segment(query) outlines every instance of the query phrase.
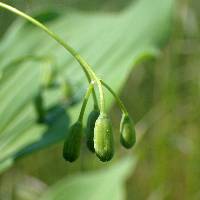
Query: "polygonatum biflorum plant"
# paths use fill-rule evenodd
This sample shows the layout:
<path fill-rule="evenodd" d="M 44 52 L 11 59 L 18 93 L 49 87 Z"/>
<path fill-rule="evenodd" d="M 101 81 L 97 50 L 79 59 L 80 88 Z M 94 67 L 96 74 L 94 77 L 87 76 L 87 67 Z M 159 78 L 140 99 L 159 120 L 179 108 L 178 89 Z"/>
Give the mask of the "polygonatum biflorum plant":
<path fill-rule="evenodd" d="M 66 53 L 55 41 L 50 39 L 39 29 L 32 27 L 30 23 L 18 18 L 10 27 L 3 36 L 0 41 L 0 162 L 0 172 L 6 169 L 13 164 L 15 160 L 40 149 L 56 143 L 69 136 L 69 124 L 77 120 L 81 106 L 80 102 L 87 85 L 87 83 L 84 79 L 83 73 L 79 73 L 79 67 L 71 55 Z M 115 92 L 119 93 L 132 69 L 138 61 L 157 56 L 161 47 L 167 42 L 171 28 L 171 19 L 173 7 L 173 0 L 160 1 L 161 0 L 155 0 L 153 5 L 150 0 L 139 0 L 135 1 L 122 11 L 115 13 L 84 12 L 76 10 L 54 11 L 48 10 L 33 14 L 32 15 L 41 22 L 46 24 L 62 38 L 67 41 L 90 62 L 98 76 L 103 78 L 106 83 L 110 85 Z M 87 131 L 86 143 L 90 150 L 94 151 L 93 141 L 89 136 L 94 136 Z M 106 101 L 106 113 L 110 107 L 113 98 L 104 90 Z M 54 87 L 47 89 L 49 83 L 54 82 L 55 78 L 52 74 L 56 75 L 56 82 L 60 76 L 59 82 L 60 88 Z M 65 112 L 61 111 L 63 104 L 63 97 L 69 102 L 73 101 L 65 107 Z M 85 113 L 90 116 L 88 112 L 92 110 L 91 103 L 89 100 Z M 90 122 L 93 117 L 89 117 L 86 128 L 95 123 Z M 97 86 L 97 81 L 93 77 L 92 87 Z M 96 110 L 93 115 L 98 115 L 99 110 Z M 0 6 L 0 13 L 5 11 Z M 34 99 L 35 109 L 32 105 Z M 44 118 L 48 121 L 44 124 Z M 36 123 L 37 120 L 43 123 Z"/>
<path fill-rule="evenodd" d="M 67 137 L 64 144 L 63 153 L 63 157 L 68 161 L 73 162 L 79 157 L 82 137 L 83 137 L 83 118 L 86 106 L 90 95 L 92 94 L 94 103 L 94 107 L 93 111 L 89 114 L 88 119 L 86 131 L 87 143 L 88 148 L 93 152 L 95 152 L 99 159 L 104 162 L 112 159 L 114 152 L 114 142 L 112 127 L 110 119 L 105 110 L 105 100 L 104 95 L 103 86 L 113 95 L 117 102 L 122 112 L 122 117 L 120 127 L 120 140 L 122 145 L 126 148 L 131 148 L 135 144 L 136 140 L 135 131 L 133 123 L 131 118 L 122 102 L 112 89 L 102 80 L 97 76 L 90 66 L 77 51 L 76 51 L 57 35 L 44 25 L 37 20 L 15 8 L 4 3 L 0 2 L 0 7 L 10 11 L 24 18 L 47 33 L 49 36 L 55 40 L 69 52 L 78 62 L 82 68 L 89 82 L 89 86 L 83 100 L 82 106 L 77 121 L 72 125 L 70 129 Z M 39 93 L 35 100 L 35 106 L 38 113 L 38 121 L 42 122 L 44 117 L 45 112 L 43 108 L 42 101 L 42 93 L 43 89 L 41 89 Z M 52 68 L 47 68 L 46 75 L 43 82 L 43 87 L 51 85 L 53 80 L 52 75 L 53 77 Z M 99 93 L 99 100 L 97 97 L 94 85 L 97 84 Z"/>

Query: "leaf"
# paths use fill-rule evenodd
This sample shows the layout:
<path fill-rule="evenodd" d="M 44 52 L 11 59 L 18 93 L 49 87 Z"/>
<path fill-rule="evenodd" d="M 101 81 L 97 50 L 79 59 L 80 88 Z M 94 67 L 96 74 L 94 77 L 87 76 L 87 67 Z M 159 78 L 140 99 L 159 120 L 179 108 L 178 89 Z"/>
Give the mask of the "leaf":
<path fill-rule="evenodd" d="M 121 200 L 125 199 L 125 191 L 124 184 L 127 178 L 134 170 L 137 160 L 129 157 L 128 157 L 105 169 L 97 171 L 85 173 L 80 174 L 65 178 L 61 180 L 54 185 L 48 188 L 46 192 L 45 191 L 40 200 L 62 200 L 66 199 L 81 200 Z"/>
<path fill-rule="evenodd" d="M 70 124 L 76 120 L 80 107 L 80 103 L 87 84 L 86 79 L 78 64 L 64 49 L 38 29 L 23 21 L 17 20 L 10 28 L 0 42 L 0 70 L 2 78 L 0 80 L 0 168 L 6 169 L 7 163 L 13 164 L 14 160 L 34 151 L 55 143 L 63 139 L 66 135 Z M 135 63 L 145 58 L 158 55 L 160 48 L 165 44 L 170 32 L 173 0 L 164 0 L 166 1 L 155 0 L 153 4 L 148 0 L 140 0 L 130 5 L 124 12 L 107 14 L 97 13 L 88 13 L 77 11 L 68 11 L 60 13 L 52 22 L 49 17 L 48 26 L 81 53 L 92 66 L 97 74 L 105 80 L 115 91 L 119 92 L 126 80 Z M 42 72 L 44 63 L 33 59 L 28 59 L 23 62 L 16 62 L 25 57 L 51 57 L 57 69 L 58 74 L 57 79 L 64 76 L 71 83 L 74 94 L 71 98 L 76 100 L 74 105 L 69 104 L 65 112 L 63 108 L 62 97 L 59 87 L 52 88 L 45 91 L 44 100 L 47 112 L 48 124 L 37 124 L 37 115 L 33 106 L 33 99 L 40 87 Z M 113 100 L 109 95 L 106 99 L 107 110 L 111 105 Z"/>

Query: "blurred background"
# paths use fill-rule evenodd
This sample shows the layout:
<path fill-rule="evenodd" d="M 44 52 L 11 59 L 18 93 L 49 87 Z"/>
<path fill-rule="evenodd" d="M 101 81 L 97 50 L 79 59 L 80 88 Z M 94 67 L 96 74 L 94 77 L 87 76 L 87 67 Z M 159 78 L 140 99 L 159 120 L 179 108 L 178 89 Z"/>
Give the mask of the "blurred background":
<path fill-rule="evenodd" d="M 196 0 L 181 0 L 176 2 L 176 6 L 174 14 L 173 30 L 167 45 L 162 50 L 162 54 L 156 59 L 139 64 L 131 72 L 121 94 L 121 97 L 131 114 L 137 124 L 138 130 L 145 129 L 145 134 L 135 150 L 129 154 L 137 154 L 139 158 L 136 168 L 129 178 L 126 183 L 126 199 L 130 200 L 134 199 L 141 200 L 145 199 L 150 200 L 159 200 L 163 199 L 170 200 L 200 200 L 200 125 L 199 121 L 200 117 L 200 37 L 200 1 Z M 105 164 L 99 165 L 89 153 L 82 155 L 81 159 L 72 165 L 68 165 L 58 156 L 62 147 L 62 142 L 45 149 L 38 151 L 19 160 L 8 170 L 0 176 L 0 199 L 5 200 L 30 200 L 35 199 L 50 185 L 52 185 L 65 176 L 71 174 L 75 174 L 79 172 L 88 171 L 105 166 Z M 58 10 L 67 8 L 80 9 L 89 12 L 117 12 L 125 7 L 129 6 L 130 1 L 118 0 L 45 0 L 38 1 L 26 0 L 16 0 L 14 1 L 3 1 L 30 13 L 31 12 L 50 7 Z M 0 35 L 2 36 L 15 18 L 15 16 L 6 12 L 0 12 Z M 115 104 L 111 110 L 112 120 L 116 130 L 120 119 L 120 114 Z M 119 148 L 119 150 L 122 155 L 127 153 L 123 149 Z"/>

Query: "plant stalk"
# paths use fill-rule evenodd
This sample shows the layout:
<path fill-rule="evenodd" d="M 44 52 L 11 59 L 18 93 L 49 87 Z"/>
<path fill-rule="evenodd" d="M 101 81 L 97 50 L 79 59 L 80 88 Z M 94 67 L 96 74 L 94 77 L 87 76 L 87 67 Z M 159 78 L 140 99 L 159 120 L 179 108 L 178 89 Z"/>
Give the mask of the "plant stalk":
<path fill-rule="evenodd" d="M 82 123 L 85 110 L 89 97 L 94 87 L 94 81 L 92 81 L 89 85 L 89 87 L 88 87 L 84 97 L 81 109 L 78 120 L 81 124 Z"/>
<path fill-rule="evenodd" d="M 111 87 L 102 80 L 100 80 L 102 84 L 113 96 L 116 100 L 116 101 L 118 104 L 118 105 L 123 113 L 126 115 L 128 115 L 128 112 L 123 103 L 116 93 L 113 91 Z"/>

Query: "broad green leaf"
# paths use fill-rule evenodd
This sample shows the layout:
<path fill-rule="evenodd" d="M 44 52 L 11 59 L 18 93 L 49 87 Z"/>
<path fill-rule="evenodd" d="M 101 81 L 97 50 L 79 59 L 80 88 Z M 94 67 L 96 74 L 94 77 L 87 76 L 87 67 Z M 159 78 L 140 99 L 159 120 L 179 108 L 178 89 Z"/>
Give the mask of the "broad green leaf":
<path fill-rule="evenodd" d="M 87 84 L 85 77 L 77 62 L 61 47 L 54 41 L 39 30 L 28 23 L 18 19 L 10 28 L 0 42 L 0 70 L 2 78 L 0 80 L 0 168 L 5 169 L 6 163 L 12 164 L 14 160 L 24 155 L 59 141 L 63 139 L 67 133 L 69 125 L 76 120 L 79 111 L 81 99 L 86 88 Z M 125 82 L 128 75 L 137 62 L 148 57 L 157 55 L 169 36 L 171 24 L 171 19 L 173 4 L 173 0 L 164 0 L 166 1 L 155 0 L 153 3 L 148 0 L 140 0 L 130 5 L 127 9 L 119 13 L 101 14 L 103 13 L 88 13 L 77 11 L 67 11 L 64 13 L 59 13 L 53 21 L 48 21 L 47 25 L 61 37 L 73 46 L 90 63 L 97 74 L 117 92 L 119 92 Z M 62 100 L 62 94 L 59 88 L 55 87 L 47 90 L 44 95 L 45 107 L 48 111 L 47 116 L 49 123 L 45 125 L 36 123 L 37 115 L 33 106 L 33 99 L 39 90 L 44 63 L 33 59 L 28 59 L 23 62 L 17 62 L 23 57 L 50 57 L 57 69 L 58 74 L 57 81 L 61 76 L 66 78 L 71 85 L 74 92 L 73 98 L 76 103 L 72 105 L 69 104 L 64 111 Z M 109 95 L 106 99 L 107 110 L 113 101 Z M 4 12 L 1 8 L 0 12 Z M 46 17 L 49 13 L 45 13 Z"/>
<path fill-rule="evenodd" d="M 41 200 L 64 200 L 66 199 L 77 200 L 121 200 L 125 199 L 125 182 L 127 178 L 134 170 L 135 165 L 137 160 L 132 158 L 128 157 L 109 167 L 108 168 L 97 171 L 87 173 L 83 173 L 79 175 L 75 175 L 70 177 L 65 178 L 49 188 L 44 193 L 40 199 Z"/>

